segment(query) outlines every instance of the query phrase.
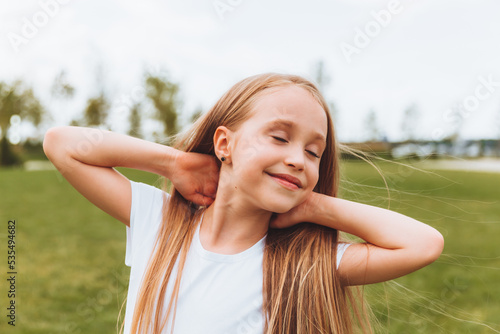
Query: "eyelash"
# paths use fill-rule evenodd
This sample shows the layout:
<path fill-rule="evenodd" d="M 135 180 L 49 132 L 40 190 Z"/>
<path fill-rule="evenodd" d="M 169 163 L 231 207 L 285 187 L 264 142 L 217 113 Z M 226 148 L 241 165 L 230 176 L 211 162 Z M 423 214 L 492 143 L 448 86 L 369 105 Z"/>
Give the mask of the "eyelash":
<path fill-rule="evenodd" d="M 282 142 L 287 142 L 286 140 L 280 137 L 275 136 L 271 136 L 275 139 Z M 313 156 L 317 158 L 319 158 L 319 156 L 313 152 L 308 150 L 306 151 L 311 154 Z"/>

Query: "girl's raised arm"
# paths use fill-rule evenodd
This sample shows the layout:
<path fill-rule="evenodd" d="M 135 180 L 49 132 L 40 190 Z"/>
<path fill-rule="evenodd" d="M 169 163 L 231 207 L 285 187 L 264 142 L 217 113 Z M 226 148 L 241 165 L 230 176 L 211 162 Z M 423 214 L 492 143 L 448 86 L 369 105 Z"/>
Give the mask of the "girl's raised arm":
<path fill-rule="evenodd" d="M 443 250 L 444 242 L 442 235 L 435 229 L 425 224 L 406 216 L 389 210 L 332 197 L 321 195 L 317 198 L 318 208 L 315 222 L 355 235 L 365 240 L 368 244 L 354 244 L 348 247 L 339 266 L 339 274 L 346 285 L 358 285 L 374 283 L 390 280 L 408 274 L 429 264 L 436 260 Z"/>
<path fill-rule="evenodd" d="M 131 202 L 131 192 L 130 181 L 112 167 L 124 167 L 137 169 L 154 173 L 170 179 L 185 198 L 199 204 L 206 204 L 214 196 L 218 177 L 218 168 L 213 158 L 204 154 L 182 152 L 171 147 L 108 131 L 90 128 L 66 126 L 52 128 L 47 131 L 43 144 L 44 152 L 51 161 L 72 186 L 91 202 L 104 211 L 129 226 Z"/>

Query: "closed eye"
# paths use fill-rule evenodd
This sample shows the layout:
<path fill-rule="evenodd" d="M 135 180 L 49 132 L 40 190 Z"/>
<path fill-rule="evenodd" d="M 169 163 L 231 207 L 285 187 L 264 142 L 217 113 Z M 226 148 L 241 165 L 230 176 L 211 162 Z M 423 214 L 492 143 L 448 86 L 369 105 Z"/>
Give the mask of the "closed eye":
<path fill-rule="evenodd" d="M 314 156 L 314 157 L 319 158 L 319 156 L 313 152 L 311 151 L 306 151 L 309 153 Z"/>
<path fill-rule="evenodd" d="M 273 136 L 273 138 L 282 142 L 286 142 L 288 141 L 284 139 L 279 137 Z"/>
<path fill-rule="evenodd" d="M 286 142 L 284 143 L 288 142 L 288 141 L 280 137 L 273 136 L 271 136 L 275 139 L 281 142 Z M 320 158 L 317 154 L 311 151 L 307 150 L 308 153 L 317 158 Z"/>

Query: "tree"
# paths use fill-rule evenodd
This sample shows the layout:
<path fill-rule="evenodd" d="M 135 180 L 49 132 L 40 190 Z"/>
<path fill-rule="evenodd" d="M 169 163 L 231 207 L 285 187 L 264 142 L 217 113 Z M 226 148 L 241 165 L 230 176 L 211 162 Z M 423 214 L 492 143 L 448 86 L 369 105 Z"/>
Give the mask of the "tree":
<path fill-rule="evenodd" d="M 339 111 L 335 103 L 330 101 L 328 102 L 329 106 L 330 114 L 335 127 L 337 127 L 338 118 L 339 116 Z"/>
<path fill-rule="evenodd" d="M 156 111 L 154 117 L 162 123 L 164 127 L 164 133 L 168 140 L 179 131 L 178 118 L 178 110 L 180 107 L 181 103 L 178 96 L 179 89 L 179 85 L 170 81 L 165 75 L 156 75 L 148 73 L 145 80 L 146 88 L 146 96 L 150 99 L 154 106 Z"/>
<path fill-rule="evenodd" d="M 34 94 L 32 89 L 23 85 L 21 81 L 17 81 L 10 85 L 0 81 L 0 127 L 1 135 L 0 139 L 1 143 L 0 154 L 0 165 L 12 165 L 19 164 L 20 160 L 11 152 L 11 148 L 8 142 L 7 136 L 11 123 L 11 117 L 16 114 L 24 121 L 31 122 L 34 126 L 38 126 L 46 115 L 44 108 Z"/>
<path fill-rule="evenodd" d="M 88 99 L 86 108 L 84 112 L 84 120 L 86 126 L 95 126 L 104 125 L 108 115 L 109 103 L 102 92 L 99 96 L 92 98 Z"/>
<path fill-rule="evenodd" d="M 75 92 L 75 88 L 69 83 L 66 72 L 63 70 L 55 77 L 51 87 L 51 96 L 54 100 L 51 104 L 51 109 L 55 109 L 56 112 L 60 115 L 67 115 L 68 110 L 67 105 L 68 100 L 74 96 Z M 67 122 L 68 118 L 64 121 Z"/>
<path fill-rule="evenodd" d="M 373 142 L 374 141 L 378 141 L 380 138 L 380 133 L 378 125 L 377 117 L 376 112 L 372 109 L 371 109 L 366 118 L 365 125 L 367 130 L 368 140 Z"/>
<path fill-rule="evenodd" d="M 130 129 L 129 127 L 128 135 L 133 136 L 138 138 L 142 138 L 141 125 L 141 102 L 136 102 L 138 103 L 134 103 L 130 110 L 129 120 L 130 124 Z"/>
<path fill-rule="evenodd" d="M 110 106 L 107 98 L 104 71 L 104 67 L 102 64 L 98 64 L 95 70 L 96 80 L 95 85 L 96 91 L 95 95 L 87 100 L 87 104 L 83 113 L 83 118 L 79 119 L 73 119 L 70 124 L 71 125 L 93 127 L 105 126 L 109 129 L 106 125 L 106 121 L 108 116 L 108 110 Z"/>
<path fill-rule="evenodd" d="M 448 135 L 443 136 L 443 140 L 453 143 L 457 142 L 459 140 L 460 136 L 464 123 L 464 117 L 461 115 L 464 115 L 463 105 L 459 102 L 453 106 L 449 109 L 445 111 L 446 122 L 450 125 L 450 129 Z"/>
<path fill-rule="evenodd" d="M 102 92 L 98 97 L 89 98 L 83 114 L 83 118 L 71 120 L 70 125 L 73 126 L 98 127 L 106 124 L 108 114 L 109 104 L 106 98 Z"/>
<path fill-rule="evenodd" d="M 327 86 L 331 83 L 331 76 L 327 72 L 325 68 L 325 64 L 323 60 L 320 60 L 315 63 L 314 67 L 313 72 L 314 79 L 321 93 L 325 94 Z M 328 104 L 331 116 L 335 124 L 338 117 L 338 110 L 334 102 L 327 100 L 327 104 Z M 324 99 L 326 100 L 326 95 Z"/>
<path fill-rule="evenodd" d="M 416 104 L 413 104 L 405 109 L 401 125 L 401 129 L 403 134 L 404 140 L 408 140 L 411 141 L 416 139 L 416 131 L 419 118 L 419 113 Z"/>
<path fill-rule="evenodd" d="M 66 73 L 63 69 L 55 78 L 51 88 L 51 95 L 56 98 L 61 99 L 65 99 L 73 97 L 75 90 L 75 89 L 69 82 Z"/>
<path fill-rule="evenodd" d="M 320 60 L 316 62 L 314 70 L 314 78 L 318 86 L 319 89 L 323 94 L 325 89 L 329 84 L 331 80 L 330 76 L 327 73 L 325 69 L 325 65 L 323 60 Z"/>

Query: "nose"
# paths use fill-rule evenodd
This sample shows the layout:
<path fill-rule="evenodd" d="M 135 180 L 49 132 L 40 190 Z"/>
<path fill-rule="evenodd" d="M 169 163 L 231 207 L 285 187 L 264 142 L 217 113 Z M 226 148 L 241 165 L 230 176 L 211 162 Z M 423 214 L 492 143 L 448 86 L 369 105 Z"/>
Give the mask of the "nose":
<path fill-rule="evenodd" d="M 305 153 L 303 149 L 297 145 L 292 146 L 291 144 L 288 148 L 284 162 L 287 166 L 290 166 L 295 168 L 299 170 L 303 170 L 305 165 Z"/>

